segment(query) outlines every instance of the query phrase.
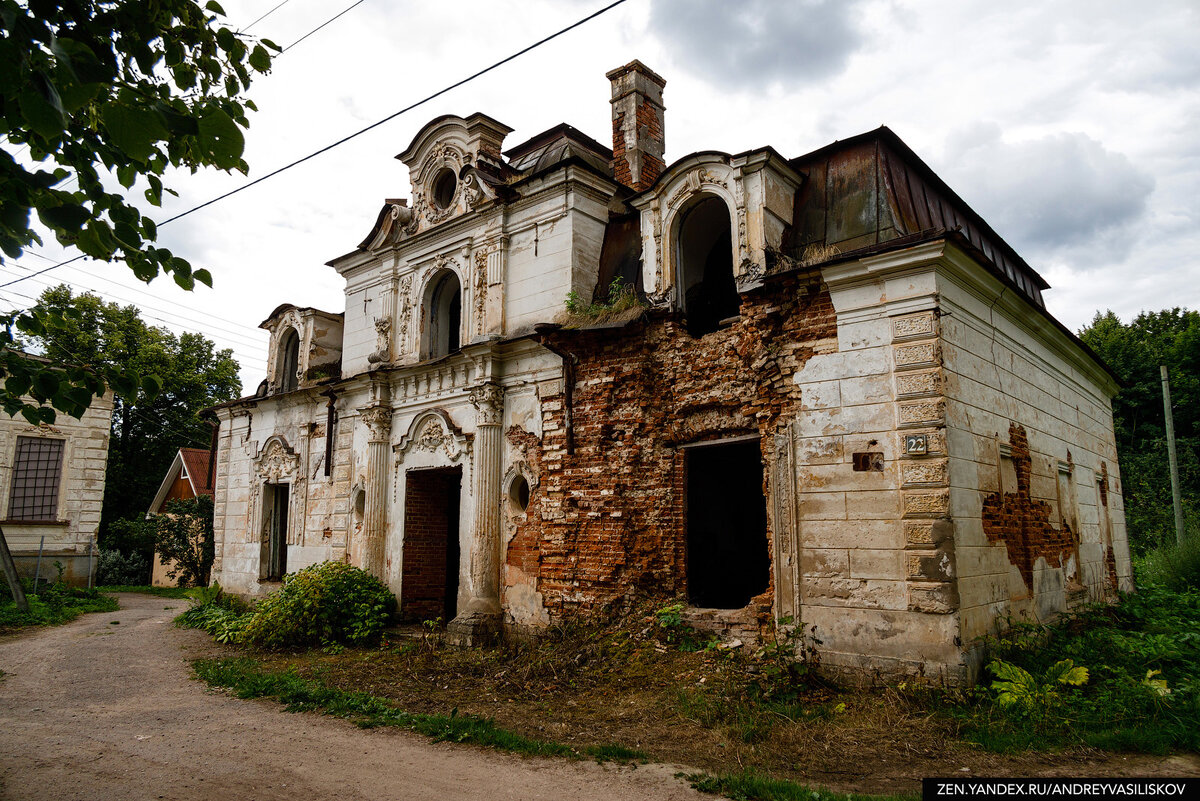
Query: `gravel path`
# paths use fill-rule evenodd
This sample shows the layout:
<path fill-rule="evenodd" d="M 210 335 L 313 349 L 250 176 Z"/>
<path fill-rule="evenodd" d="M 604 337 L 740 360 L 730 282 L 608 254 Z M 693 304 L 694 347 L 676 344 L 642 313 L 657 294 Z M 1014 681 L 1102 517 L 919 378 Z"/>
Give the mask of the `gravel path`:
<path fill-rule="evenodd" d="M 299 799 L 498 799 L 594 801 L 709 799 L 673 776 L 677 768 L 657 764 L 628 768 L 520 757 L 450 744 L 431 744 L 423 737 L 395 730 L 361 730 L 346 722 L 313 714 L 287 714 L 274 702 L 240 700 L 210 691 L 192 677 L 187 660 L 205 655 L 212 647 L 204 634 L 172 628 L 171 621 L 184 602 L 137 594 L 123 594 L 119 612 L 86 615 L 71 624 L 0 640 L 0 799 Z"/>

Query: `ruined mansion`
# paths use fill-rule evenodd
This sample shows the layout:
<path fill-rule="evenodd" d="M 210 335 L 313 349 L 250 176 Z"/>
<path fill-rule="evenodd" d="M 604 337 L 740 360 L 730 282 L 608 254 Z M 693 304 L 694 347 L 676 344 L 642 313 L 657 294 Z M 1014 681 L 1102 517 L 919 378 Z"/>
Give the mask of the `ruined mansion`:
<path fill-rule="evenodd" d="M 663 79 L 636 61 L 611 72 L 612 150 L 565 123 L 506 149 L 509 127 L 484 114 L 435 118 L 399 156 L 411 175 L 411 200 L 388 199 L 359 247 L 328 263 L 346 280 L 344 314 L 282 304 L 261 325 L 271 333 L 268 377 L 255 395 L 218 406 L 215 578 L 227 589 L 253 597 L 275 588 L 285 574 L 323 560 L 345 560 L 378 576 L 394 591 L 406 620 L 443 619 L 461 643 L 534 633 L 566 615 L 595 612 L 641 598 L 686 598 L 690 618 L 743 636 L 791 620 L 819 639 L 823 666 L 885 674 L 922 672 L 956 683 L 975 679 L 981 638 L 1009 618 L 1049 619 L 1063 610 L 1132 588 L 1110 401 L 1118 380 L 1043 304 L 1045 281 L 894 134 L 884 127 L 791 159 L 767 147 L 736 154 L 702 151 L 665 164 Z"/>

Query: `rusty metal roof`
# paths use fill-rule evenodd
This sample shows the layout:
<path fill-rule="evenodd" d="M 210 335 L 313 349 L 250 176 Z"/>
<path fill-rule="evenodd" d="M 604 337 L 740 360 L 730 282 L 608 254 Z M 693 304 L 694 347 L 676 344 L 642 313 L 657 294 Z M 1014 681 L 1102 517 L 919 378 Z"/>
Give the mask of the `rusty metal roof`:
<path fill-rule="evenodd" d="M 538 173 L 571 158 L 580 159 L 604 174 L 611 175 L 612 151 L 572 126 L 562 123 L 504 152 L 512 168 L 523 173 Z"/>
<path fill-rule="evenodd" d="M 797 197 L 795 227 L 792 240 L 798 248 L 815 244 L 833 246 L 844 252 L 935 229 L 956 230 L 1034 304 L 1044 308 L 1041 291 L 1050 285 L 889 128 L 881 128 L 835 143 L 789 161 L 792 167 L 808 176 Z"/>

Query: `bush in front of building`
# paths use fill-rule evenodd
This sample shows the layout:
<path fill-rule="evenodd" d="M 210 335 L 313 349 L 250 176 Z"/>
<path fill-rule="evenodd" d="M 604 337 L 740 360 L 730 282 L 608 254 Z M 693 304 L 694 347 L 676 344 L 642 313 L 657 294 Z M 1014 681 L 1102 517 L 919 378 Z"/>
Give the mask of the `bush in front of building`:
<path fill-rule="evenodd" d="M 136 551 L 126 554 L 118 550 L 101 548 L 97 562 L 96 583 L 102 586 L 114 585 L 119 586 L 124 585 L 133 586 L 145 584 L 149 569 L 148 562 L 142 554 Z"/>
<path fill-rule="evenodd" d="M 240 641 L 264 649 L 302 648 L 332 644 L 367 645 L 377 643 L 391 619 L 396 603 L 395 597 L 382 582 L 359 568 L 340 562 L 327 561 L 301 570 L 285 577 L 283 587 L 260 601 L 251 618 L 241 631 Z"/>

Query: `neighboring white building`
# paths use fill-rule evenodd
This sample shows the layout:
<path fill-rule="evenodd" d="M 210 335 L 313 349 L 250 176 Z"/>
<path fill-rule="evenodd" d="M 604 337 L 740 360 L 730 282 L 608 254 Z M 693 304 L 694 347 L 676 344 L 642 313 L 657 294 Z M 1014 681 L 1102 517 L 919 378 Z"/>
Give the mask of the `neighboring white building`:
<path fill-rule="evenodd" d="M 587 612 L 643 594 L 689 597 L 697 621 L 753 634 L 786 617 L 817 633 L 825 666 L 861 671 L 916 672 L 970 682 L 978 671 L 978 638 L 1012 616 L 1049 617 L 1085 598 L 1098 600 L 1132 587 L 1109 402 L 1118 382 L 1090 351 L 1043 308 L 1041 277 L 891 132 L 883 128 L 790 160 L 768 147 L 735 155 L 701 151 L 666 165 L 661 78 L 636 61 L 611 73 L 613 150 L 563 124 L 504 151 L 510 128 L 483 114 L 435 118 L 398 157 L 411 171 L 411 201 L 388 199 L 364 242 L 329 263 L 346 281 L 344 315 L 283 304 L 261 325 L 271 333 L 268 379 L 257 395 L 214 408 L 220 422 L 216 486 L 216 578 L 229 590 L 253 596 L 273 588 L 285 573 L 325 559 L 345 559 L 383 578 L 410 619 L 444 618 L 462 643 L 487 639 L 506 629 L 534 632 L 573 610 Z M 620 314 L 563 316 L 566 297 L 603 300 L 616 277 L 633 287 L 645 306 Z"/>
<path fill-rule="evenodd" d="M 0 451 L 6 468 L 0 481 L 0 505 L 5 517 L 0 523 L 19 572 L 33 579 L 41 549 L 40 578 L 54 580 L 58 574 L 55 562 L 62 564 L 64 581 L 77 585 L 86 585 L 99 557 L 95 540 L 99 525 L 104 492 L 113 399 L 111 391 L 95 398 L 80 420 L 60 413 L 54 424 L 33 425 L 19 417 L 0 416 Z"/>

